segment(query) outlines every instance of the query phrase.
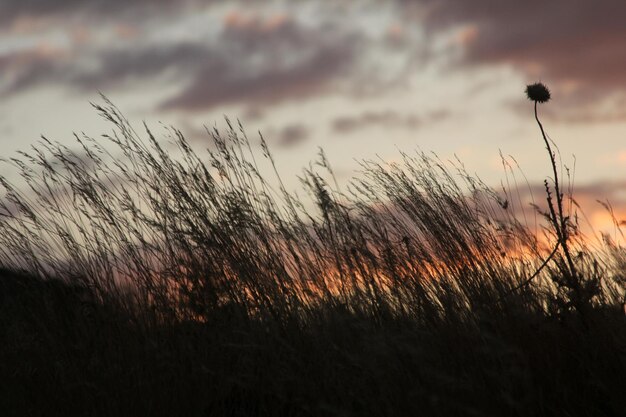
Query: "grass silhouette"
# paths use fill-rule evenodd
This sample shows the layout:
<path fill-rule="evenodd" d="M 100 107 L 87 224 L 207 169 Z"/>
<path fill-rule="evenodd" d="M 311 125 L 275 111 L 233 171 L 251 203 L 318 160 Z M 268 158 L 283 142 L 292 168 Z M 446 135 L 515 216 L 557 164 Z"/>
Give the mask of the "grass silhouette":
<path fill-rule="evenodd" d="M 426 415 L 624 415 L 626 386 L 625 251 L 609 239 L 602 248 L 591 248 L 566 211 L 568 197 L 561 190 L 556 159 L 537 115 L 555 178 L 545 184 L 547 207 L 542 239 L 517 218 L 510 201 L 456 164 L 450 165 L 427 153 L 402 154 L 402 164 L 363 161 L 362 174 L 341 192 L 324 153 L 299 178 L 311 204 L 285 189 L 268 146 L 261 136 L 261 155 L 255 152 L 241 125 L 229 123 L 226 132 L 208 131 L 213 143 L 206 160 L 195 152 L 179 130 L 168 128 L 167 135 L 177 152 L 165 147 L 145 125 L 145 141 L 107 99 L 95 107 L 115 128 L 100 141 L 77 135 L 80 153 L 44 138 L 31 152 L 7 161 L 20 173 L 21 187 L 0 178 L 5 194 L 0 210 L 0 379 L 0 407 L 9 415 L 275 416 Z M 262 175 L 262 163 L 275 172 L 275 179 Z"/>

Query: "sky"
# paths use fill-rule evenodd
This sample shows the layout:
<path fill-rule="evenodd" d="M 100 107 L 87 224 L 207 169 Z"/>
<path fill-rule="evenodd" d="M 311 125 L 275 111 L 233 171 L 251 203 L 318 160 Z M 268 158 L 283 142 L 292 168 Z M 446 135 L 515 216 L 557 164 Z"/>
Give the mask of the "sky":
<path fill-rule="evenodd" d="M 200 149 L 209 141 L 203 126 L 224 128 L 224 116 L 240 120 L 254 142 L 258 131 L 262 132 L 289 187 L 297 187 L 296 177 L 323 147 L 341 182 L 357 174 L 358 160 L 379 158 L 389 162 L 400 160 L 400 151 L 435 151 L 443 160 L 458 157 L 469 171 L 495 187 L 506 180 L 500 155 L 512 155 L 534 189 L 551 172 L 530 101 L 524 95 L 525 84 L 540 81 L 549 86 L 553 99 L 539 108 L 546 130 L 560 149 L 564 164 L 575 169 L 576 198 L 584 205 L 591 220 L 602 229 L 611 226 L 605 211 L 595 200 L 609 200 L 620 219 L 626 217 L 626 9 L 625 1 L 530 0 L 262 1 L 138 0 L 0 0 L 0 155 L 8 158 L 36 143 L 41 134 L 73 147 L 72 132 L 84 132 L 95 138 L 111 129 L 89 104 L 101 102 L 100 93 L 106 95 L 135 126 L 145 122 L 159 134 L 161 123 L 179 128 Z"/>

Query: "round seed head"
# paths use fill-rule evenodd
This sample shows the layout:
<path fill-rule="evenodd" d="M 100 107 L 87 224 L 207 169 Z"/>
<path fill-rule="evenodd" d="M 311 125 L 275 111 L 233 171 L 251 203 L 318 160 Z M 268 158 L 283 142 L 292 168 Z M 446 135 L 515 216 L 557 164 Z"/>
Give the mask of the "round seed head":
<path fill-rule="evenodd" d="M 526 93 L 529 100 L 541 103 L 544 103 L 550 100 L 551 97 L 550 92 L 546 86 L 542 83 L 536 83 L 532 84 L 526 86 Z"/>

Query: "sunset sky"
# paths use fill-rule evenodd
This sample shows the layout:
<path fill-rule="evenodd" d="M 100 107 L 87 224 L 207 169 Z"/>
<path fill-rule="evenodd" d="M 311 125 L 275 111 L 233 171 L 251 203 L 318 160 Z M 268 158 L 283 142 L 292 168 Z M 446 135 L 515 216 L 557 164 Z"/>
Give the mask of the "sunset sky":
<path fill-rule="evenodd" d="M 280 170 L 286 178 L 295 178 L 322 146 L 341 181 L 355 175 L 356 159 L 380 157 L 387 161 L 399 160 L 399 151 L 436 151 L 444 160 L 457 154 L 469 170 L 496 187 L 504 178 L 500 154 L 513 155 L 532 184 L 538 184 L 551 173 L 541 138 L 533 117 L 533 105 L 524 96 L 525 83 L 541 81 L 549 85 L 554 99 L 539 108 L 549 135 L 560 147 L 565 164 L 572 167 L 576 156 L 576 197 L 589 206 L 589 214 L 599 226 L 607 221 L 595 199 L 608 199 L 626 219 L 626 8 L 624 0 L 598 2 L 562 0 L 322 1 L 261 1 L 139 0 L 131 1 L 75 0 L 40 1 L 0 0 L 0 145 L 3 158 L 36 142 L 41 134 L 70 145 L 74 130 L 96 137 L 110 130 L 88 103 L 100 101 L 99 91 L 108 96 L 137 127 L 144 120 L 159 133 L 161 123 L 177 127 L 200 148 L 208 140 L 202 125 L 222 127 L 224 115 L 241 120 L 253 140 L 260 129 L 274 151 Z"/>

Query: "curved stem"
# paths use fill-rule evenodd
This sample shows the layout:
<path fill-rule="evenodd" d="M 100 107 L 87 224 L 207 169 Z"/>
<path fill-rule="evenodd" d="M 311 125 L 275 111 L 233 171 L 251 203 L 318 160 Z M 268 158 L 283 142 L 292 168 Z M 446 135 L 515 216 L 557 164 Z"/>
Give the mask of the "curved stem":
<path fill-rule="evenodd" d="M 560 190 L 557 167 L 556 166 L 556 160 L 548 139 L 545 133 L 543 126 L 538 117 L 537 106 L 538 102 L 535 100 L 534 111 L 536 121 L 539 126 L 547 149 L 549 153 L 551 165 L 553 170 L 555 191 L 557 200 L 557 207 L 559 218 L 562 219 L 564 218 L 562 208 L 562 195 Z"/>
<path fill-rule="evenodd" d="M 529 284 L 533 279 L 539 275 L 539 274 L 547 265 L 556 253 L 560 245 L 560 242 L 557 243 L 552 251 L 535 272 L 528 278 L 523 282 L 512 289 L 506 294 L 504 296 L 500 297 L 499 301 L 510 295 L 514 292 Z"/>
<path fill-rule="evenodd" d="M 535 100 L 534 111 L 536 121 L 539 126 L 547 149 L 549 154 L 554 177 L 554 185 L 557 203 L 557 211 L 555 214 L 553 207 L 550 207 L 551 215 L 554 228 L 557 235 L 558 243 L 555 248 L 555 252 L 560 244 L 568 264 L 575 291 L 578 292 L 578 286 L 576 282 L 577 277 L 576 269 L 569 250 L 568 243 L 569 236 L 567 226 L 567 220 L 563 211 L 563 196 L 560 190 L 556 160 L 543 126 L 538 117 L 537 106 L 538 102 Z"/>

